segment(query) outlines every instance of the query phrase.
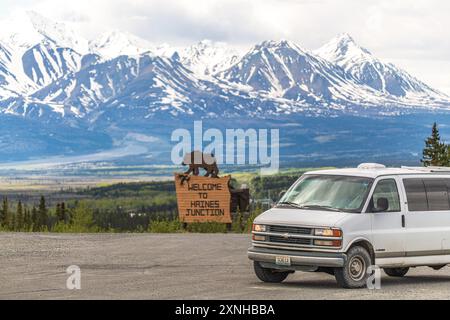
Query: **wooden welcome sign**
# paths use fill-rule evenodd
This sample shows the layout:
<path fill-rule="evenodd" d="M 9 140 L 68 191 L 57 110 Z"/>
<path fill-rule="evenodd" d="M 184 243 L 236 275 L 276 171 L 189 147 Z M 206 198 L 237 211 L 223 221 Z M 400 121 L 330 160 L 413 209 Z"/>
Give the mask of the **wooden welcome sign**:
<path fill-rule="evenodd" d="M 179 215 L 180 221 L 184 223 L 201 222 L 216 222 L 229 224 L 233 222 L 230 211 L 231 194 L 228 185 L 231 177 L 227 176 L 218 178 L 213 178 L 193 175 L 179 174 L 175 174 L 175 181 Z"/>

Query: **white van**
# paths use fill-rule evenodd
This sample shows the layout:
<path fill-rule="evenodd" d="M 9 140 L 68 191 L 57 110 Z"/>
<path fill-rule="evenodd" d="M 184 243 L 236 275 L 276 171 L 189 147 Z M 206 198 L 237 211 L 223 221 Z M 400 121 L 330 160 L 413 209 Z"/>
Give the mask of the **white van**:
<path fill-rule="evenodd" d="M 372 265 L 382 267 L 387 275 L 400 278 L 407 273 L 410 267 L 425 266 L 438 270 L 450 263 L 450 168 L 438 168 L 434 167 L 422 168 L 390 168 L 377 164 L 362 164 L 358 168 L 315 171 L 306 173 L 289 189 L 276 206 L 257 217 L 254 222 L 252 236 L 252 246 L 248 251 L 248 257 L 254 261 L 254 269 L 258 278 L 265 282 L 281 282 L 291 273 L 298 271 L 320 271 L 334 274 L 339 285 L 346 288 L 360 288 L 365 286 L 368 277 L 367 268 Z"/>

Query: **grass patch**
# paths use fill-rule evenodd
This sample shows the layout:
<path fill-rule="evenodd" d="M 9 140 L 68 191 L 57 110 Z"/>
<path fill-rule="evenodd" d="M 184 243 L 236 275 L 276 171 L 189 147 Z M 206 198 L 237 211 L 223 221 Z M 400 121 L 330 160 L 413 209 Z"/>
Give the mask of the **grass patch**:
<path fill-rule="evenodd" d="M 156 220 L 152 221 L 149 225 L 148 232 L 153 233 L 177 233 L 182 231 L 182 226 L 181 222 L 177 219 L 173 220 L 169 220 L 165 219 L 166 220 Z"/>

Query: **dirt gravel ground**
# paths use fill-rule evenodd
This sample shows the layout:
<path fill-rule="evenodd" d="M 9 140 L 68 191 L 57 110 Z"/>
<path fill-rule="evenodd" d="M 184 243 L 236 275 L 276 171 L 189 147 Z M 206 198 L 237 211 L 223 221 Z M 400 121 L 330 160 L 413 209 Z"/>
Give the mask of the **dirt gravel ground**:
<path fill-rule="evenodd" d="M 333 276 L 325 274 L 297 272 L 281 284 L 263 284 L 254 276 L 251 262 L 247 259 L 246 251 L 250 244 L 249 235 L 227 234 L 91 234 L 84 235 L 56 234 L 0 233 L 0 299 L 450 299 L 450 268 L 446 267 L 439 271 L 424 267 L 412 269 L 405 278 L 400 279 L 383 276 L 380 290 L 349 290 L 338 288 Z M 66 286 L 66 267 L 77 264 L 81 269 L 81 290 L 68 290 Z"/>

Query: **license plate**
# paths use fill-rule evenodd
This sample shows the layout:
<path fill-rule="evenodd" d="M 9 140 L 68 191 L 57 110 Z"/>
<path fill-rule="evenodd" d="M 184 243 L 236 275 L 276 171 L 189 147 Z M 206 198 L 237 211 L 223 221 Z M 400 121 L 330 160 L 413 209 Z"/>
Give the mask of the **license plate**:
<path fill-rule="evenodd" d="M 290 266 L 291 264 L 290 257 L 288 256 L 276 256 L 276 261 L 275 261 L 277 265 L 286 266 Z"/>

